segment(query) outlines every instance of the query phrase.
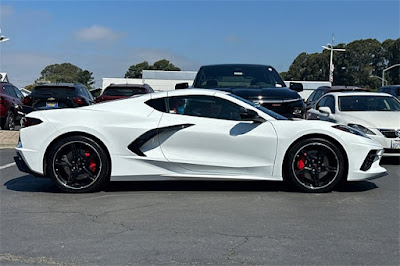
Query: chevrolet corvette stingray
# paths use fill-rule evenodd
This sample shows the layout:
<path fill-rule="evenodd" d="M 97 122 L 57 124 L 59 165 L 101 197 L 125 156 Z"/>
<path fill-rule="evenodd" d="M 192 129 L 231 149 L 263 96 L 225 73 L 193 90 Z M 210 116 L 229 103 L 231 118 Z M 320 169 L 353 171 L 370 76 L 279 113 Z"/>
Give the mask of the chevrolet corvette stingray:
<path fill-rule="evenodd" d="M 68 192 L 93 192 L 101 189 L 110 181 L 161 180 L 274 180 L 287 181 L 303 192 L 329 192 L 341 182 L 378 178 L 387 171 L 379 165 L 383 147 L 361 132 L 347 126 L 323 121 L 289 120 L 265 108 L 230 93 L 206 89 L 184 89 L 150 94 L 73 109 L 59 109 L 33 112 L 26 116 L 16 151 L 15 160 L 20 170 L 38 176 L 50 177 L 61 190 Z"/>

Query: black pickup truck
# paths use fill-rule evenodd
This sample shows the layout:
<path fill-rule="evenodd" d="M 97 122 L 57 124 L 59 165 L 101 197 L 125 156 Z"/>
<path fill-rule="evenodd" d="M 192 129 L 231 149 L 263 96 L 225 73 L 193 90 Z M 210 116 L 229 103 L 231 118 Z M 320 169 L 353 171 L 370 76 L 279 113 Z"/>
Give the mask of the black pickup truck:
<path fill-rule="evenodd" d="M 304 89 L 301 83 L 291 83 L 289 89 L 284 82 L 276 70 L 271 66 L 266 65 L 244 64 L 221 64 L 219 65 L 212 65 L 202 66 L 199 70 L 193 84 L 193 88 L 201 88 L 221 90 L 229 92 L 267 108 L 288 118 L 304 118 L 305 114 L 305 105 L 303 100 L 298 93 Z M 187 87 L 187 84 L 177 84 L 176 89 Z"/>

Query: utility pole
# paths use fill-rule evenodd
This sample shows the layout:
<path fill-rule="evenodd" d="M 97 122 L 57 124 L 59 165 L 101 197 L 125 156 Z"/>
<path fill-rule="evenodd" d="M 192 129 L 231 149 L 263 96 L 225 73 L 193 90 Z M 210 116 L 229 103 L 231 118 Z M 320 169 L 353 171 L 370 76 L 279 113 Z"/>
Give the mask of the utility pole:
<path fill-rule="evenodd" d="M 333 58 L 333 53 L 334 51 L 338 51 L 342 52 L 346 51 L 345 49 L 333 48 L 333 45 L 329 43 L 328 42 L 327 46 L 322 46 L 322 48 L 329 50 L 330 50 L 330 59 L 329 74 L 329 78 L 330 86 L 332 86 L 333 80 L 333 73 L 334 69 Z M 332 35 L 332 44 L 334 41 L 334 35 Z"/>
<path fill-rule="evenodd" d="M 400 66 L 400 64 L 397 64 L 393 65 L 387 68 L 382 71 L 382 86 L 386 85 L 383 83 L 385 83 L 384 74 L 385 76 L 385 71 L 392 69 L 392 68 Z"/>

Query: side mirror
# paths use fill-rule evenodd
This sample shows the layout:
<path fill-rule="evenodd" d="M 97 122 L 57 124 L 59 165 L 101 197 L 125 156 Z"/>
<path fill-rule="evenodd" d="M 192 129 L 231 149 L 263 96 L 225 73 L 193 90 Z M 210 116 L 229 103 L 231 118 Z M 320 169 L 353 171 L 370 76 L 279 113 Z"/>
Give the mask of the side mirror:
<path fill-rule="evenodd" d="M 240 114 L 241 120 L 246 121 L 252 121 L 258 123 L 262 123 L 266 121 L 264 118 L 260 117 L 256 111 L 244 108 L 241 108 L 240 110 Z"/>
<path fill-rule="evenodd" d="M 185 83 L 179 83 L 175 85 L 175 90 L 182 89 L 184 89 L 189 88 L 189 84 L 187 82 Z"/>
<path fill-rule="evenodd" d="M 295 90 L 293 91 L 299 92 L 303 91 L 303 87 L 302 83 L 298 83 L 290 82 L 290 89 Z"/>
<path fill-rule="evenodd" d="M 318 110 L 322 113 L 329 115 L 333 113 L 332 112 L 330 108 L 331 107 L 321 106 L 323 107 L 319 107 Z"/>

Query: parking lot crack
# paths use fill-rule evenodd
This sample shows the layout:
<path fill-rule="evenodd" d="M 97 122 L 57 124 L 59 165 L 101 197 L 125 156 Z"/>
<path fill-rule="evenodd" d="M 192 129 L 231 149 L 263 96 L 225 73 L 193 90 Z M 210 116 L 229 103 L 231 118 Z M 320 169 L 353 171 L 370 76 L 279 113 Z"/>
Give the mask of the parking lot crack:
<path fill-rule="evenodd" d="M 244 237 L 242 240 L 234 244 L 232 248 L 231 248 L 226 256 L 226 260 L 233 263 L 234 259 L 233 257 L 237 255 L 237 252 L 238 248 L 239 248 L 249 241 L 249 239 L 248 237 Z"/>

